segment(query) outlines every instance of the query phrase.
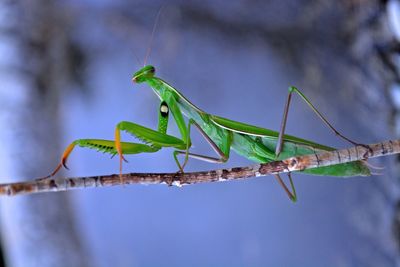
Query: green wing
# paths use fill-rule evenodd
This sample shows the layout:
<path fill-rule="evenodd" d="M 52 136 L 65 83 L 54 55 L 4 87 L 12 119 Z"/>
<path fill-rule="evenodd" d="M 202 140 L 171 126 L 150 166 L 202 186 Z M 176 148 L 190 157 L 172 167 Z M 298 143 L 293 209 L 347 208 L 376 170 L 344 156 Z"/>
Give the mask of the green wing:
<path fill-rule="evenodd" d="M 248 135 L 257 136 L 275 141 L 278 139 L 279 133 L 275 131 L 247 124 L 235 121 L 214 115 L 210 115 L 211 120 L 220 127 L 225 128 L 234 132 L 241 133 Z M 336 149 L 326 146 L 304 139 L 289 135 L 284 135 L 284 141 L 292 142 L 298 144 L 307 145 L 319 149 L 326 151 L 331 151 Z"/>
<path fill-rule="evenodd" d="M 276 144 L 279 134 L 278 132 L 271 130 L 243 123 L 235 121 L 214 115 L 210 115 L 210 119 L 216 124 L 221 127 L 237 133 L 261 138 L 263 144 L 269 151 L 275 151 Z M 298 156 L 325 151 L 333 151 L 335 148 L 319 144 L 312 141 L 289 135 L 284 135 L 284 142 L 282 151 L 277 160 L 284 159 L 294 156 Z M 324 167 L 309 169 L 303 172 L 314 175 L 331 176 L 345 177 L 358 176 L 367 176 L 371 175 L 370 170 L 362 160 L 353 162 Z"/>

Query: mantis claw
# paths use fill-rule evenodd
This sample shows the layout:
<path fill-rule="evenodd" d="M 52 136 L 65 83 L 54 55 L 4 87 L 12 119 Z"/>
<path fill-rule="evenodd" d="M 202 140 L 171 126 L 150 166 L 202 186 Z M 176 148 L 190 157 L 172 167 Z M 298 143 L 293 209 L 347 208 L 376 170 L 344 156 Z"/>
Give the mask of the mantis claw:
<path fill-rule="evenodd" d="M 355 146 L 359 146 L 363 147 L 368 150 L 369 153 L 372 154 L 373 154 L 373 151 L 371 147 L 367 145 L 363 144 L 355 143 Z"/>
<path fill-rule="evenodd" d="M 66 159 L 63 159 L 61 164 L 65 169 L 69 170 L 69 168 L 66 164 Z"/>
<path fill-rule="evenodd" d="M 112 159 L 119 153 L 115 153 L 109 158 Z M 123 156 L 123 161 L 126 161 L 124 162 L 129 163 L 129 161 L 124 157 Z"/>

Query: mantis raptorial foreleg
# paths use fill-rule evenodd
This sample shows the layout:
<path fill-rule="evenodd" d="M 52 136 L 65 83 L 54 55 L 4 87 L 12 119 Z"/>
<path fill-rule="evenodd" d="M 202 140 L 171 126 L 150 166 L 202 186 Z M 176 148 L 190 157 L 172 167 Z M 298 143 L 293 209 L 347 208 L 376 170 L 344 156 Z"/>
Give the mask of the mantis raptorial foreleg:
<path fill-rule="evenodd" d="M 182 140 L 176 137 L 166 134 L 168 126 L 169 107 L 166 102 L 162 102 L 160 106 L 159 115 L 159 120 L 158 131 L 142 126 L 138 124 L 126 121 L 123 121 L 117 124 L 115 131 L 115 149 L 119 155 L 120 161 L 120 175 L 122 178 L 122 165 L 123 155 L 125 152 L 121 142 L 120 131 L 124 131 L 132 135 L 145 143 L 150 144 L 150 146 L 157 150 L 157 151 L 163 147 L 171 147 L 179 149 L 187 149 L 187 144 Z"/>
<path fill-rule="evenodd" d="M 157 151 L 163 147 L 172 147 L 180 149 L 185 149 L 186 145 L 184 141 L 180 139 L 170 135 L 157 131 L 151 129 L 131 122 L 126 121 L 122 121 L 116 126 L 115 135 L 115 146 L 116 150 L 120 157 L 120 173 L 122 170 L 122 166 L 123 154 L 127 154 L 122 145 L 120 135 L 120 131 L 124 131 L 132 135 L 142 141 L 149 144 Z"/>
<path fill-rule="evenodd" d="M 79 146 L 84 148 L 88 148 L 95 149 L 100 152 L 107 153 L 113 155 L 117 154 L 117 150 L 116 150 L 114 145 L 115 141 L 110 140 L 94 139 L 77 139 L 70 144 L 64 151 L 61 158 L 60 162 L 51 174 L 47 176 L 42 178 L 43 179 L 48 178 L 53 176 L 63 167 L 68 168 L 66 164 L 68 158 L 71 153 L 75 147 L 75 146 Z M 121 142 L 121 146 L 125 154 L 151 153 L 158 151 L 160 149 L 148 145 L 137 143 Z"/>
<path fill-rule="evenodd" d="M 95 149 L 102 152 L 112 154 L 112 155 L 119 154 L 120 156 L 120 166 L 122 166 L 123 154 L 155 153 L 163 147 L 173 147 L 179 149 L 185 149 L 186 145 L 185 142 L 178 138 L 165 134 L 168 126 L 168 107 L 164 101 L 160 104 L 158 131 L 130 122 L 120 122 L 116 127 L 116 137 L 119 137 L 114 141 L 110 140 L 90 139 L 79 139 L 72 142 L 65 150 L 61 158 L 61 161 L 52 173 L 44 178 L 50 177 L 56 174 L 61 168 L 63 166 L 67 169 L 66 162 L 70 154 L 76 145 L 81 147 Z M 148 144 L 133 143 L 129 142 L 121 142 L 119 135 L 120 130 L 125 131 L 133 135 Z"/>

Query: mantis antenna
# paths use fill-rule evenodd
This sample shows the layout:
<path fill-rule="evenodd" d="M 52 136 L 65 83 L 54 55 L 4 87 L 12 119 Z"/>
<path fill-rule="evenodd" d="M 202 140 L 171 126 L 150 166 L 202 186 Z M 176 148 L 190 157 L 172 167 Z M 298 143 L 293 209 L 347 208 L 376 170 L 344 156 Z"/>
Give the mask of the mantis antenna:
<path fill-rule="evenodd" d="M 134 49 L 130 49 L 130 51 L 133 55 L 139 65 L 140 65 L 140 61 L 138 57 L 133 50 Z"/>
<path fill-rule="evenodd" d="M 159 10 L 156 17 L 153 27 L 150 39 L 149 45 L 146 52 L 146 56 L 145 57 L 143 66 L 145 66 L 147 62 L 147 60 L 151 52 L 152 43 L 154 38 L 155 31 L 163 8 L 164 8 L 164 4 Z"/>

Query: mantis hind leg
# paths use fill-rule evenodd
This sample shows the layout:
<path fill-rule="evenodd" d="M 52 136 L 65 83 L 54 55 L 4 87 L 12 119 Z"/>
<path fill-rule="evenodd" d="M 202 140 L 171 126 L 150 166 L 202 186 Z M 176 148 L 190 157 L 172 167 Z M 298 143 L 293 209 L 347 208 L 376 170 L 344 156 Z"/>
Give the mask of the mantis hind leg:
<path fill-rule="evenodd" d="M 332 124 L 323 116 L 300 90 L 295 87 L 291 86 L 290 88 L 289 86 L 289 92 L 287 97 L 285 106 L 283 116 L 279 133 L 278 140 L 276 148 L 276 156 L 280 156 L 279 155 L 282 149 L 283 140 L 285 131 L 289 108 L 291 100 L 291 97 L 293 93 L 297 93 L 301 98 L 312 110 L 324 123 L 330 129 L 334 132 L 334 134 L 338 136 L 344 140 L 356 146 L 361 144 L 358 143 L 348 138 L 342 134 L 332 126 Z"/>
<path fill-rule="evenodd" d="M 286 100 L 283 116 L 280 129 L 275 152 L 275 156 L 278 157 L 282 150 L 282 148 L 285 131 L 289 108 L 291 100 L 291 97 L 294 92 L 298 94 L 301 98 L 312 110 L 324 123 L 329 128 L 338 136 L 348 142 L 354 145 L 360 145 L 345 136 L 335 129 L 332 125 L 315 107 L 302 92 L 295 87 L 291 86 L 289 90 L 288 96 Z M 290 174 L 288 175 L 292 190 L 293 193 L 290 192 L 287 187 L 283 182 L 280 176 L 276 173 L 275 177 L 286 192 L 291 200 L 295 202 L 297 198 L 295 188 Z"/>
<path fill-rule="evenodd" d="M 174 159 L 178 166 L 180 171 L 183 172 L 185 166 L 186 166 L 189 157 L 208 162 L 213 163 L 222 163 L 226 162 L 229 158 L 230 147 L 232 140 L 231 133 L 227 131 L 227 135 L 223 142 L 222 141 L 222 146 L 225 151 L 218 146 L 204 131 L 193 119 L 190 119 L 188 125 L 188 133 L 186 143 L 186 147 L 185 151 L 181 151 L 177 150 L 173 152 Z M 189 141 L 191 128 L 192 125 L 195 125 L 196 127 L 207 142 L 212 148 L 219 156 L 219 158 L 202 155 L 199 154 L 189 153 L 190 143 L 190 139 Z M 184 154 L 185 158 L 184 162 L 181 166 L 177 157 L 178 154 Z"/>

